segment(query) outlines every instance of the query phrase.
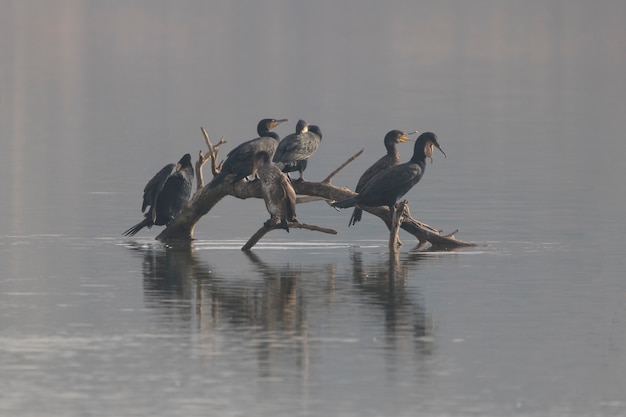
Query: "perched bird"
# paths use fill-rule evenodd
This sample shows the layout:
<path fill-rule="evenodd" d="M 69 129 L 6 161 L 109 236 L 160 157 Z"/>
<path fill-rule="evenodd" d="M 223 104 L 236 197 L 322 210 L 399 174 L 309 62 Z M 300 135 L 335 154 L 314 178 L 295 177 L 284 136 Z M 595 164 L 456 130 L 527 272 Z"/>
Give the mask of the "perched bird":
<path fill-rule="evenodd" d="M 415 143 L 413 155 L 410 161 L 402 164 L 396 165 L 378 173 L 369 181 L 368 181 L 359 194 L 353 197 L 333 203 L 333 207 L 344 208 L 352 207 L 356 205 L 373 206 L 388 206 L 393 217 L 396 202 L 410 190 L 413 186 L 419 182 L 424 173 L 427 156 L 432 162 L 433 147 L 437 147 L 446 157 L 445 153 L 441 148 L 434 133 L 430 132 L 425 132 L 419 136 Z"/>
<path fill-rule="evenodd" d="M 272 161 L 285 173 L 299 171 L 299 180 L 303 179 L 303 172 L 306 168 L 308 159 L 315 153 L 322 139 L 322 133 L 318 126 L 313 125 L 309 126 L 304 120 L 299 120 L 296 127 L 296 132 L 287 136 L 282 139 L 277 148 Z"/>
<path fill-rule="evenodd" d="M 277 133 L 270 131 L 282 123 L 287 121 L 287 119 L 262 119 L 257 126 L 257 131 L 259 137 L 242 143 L 229 152 L 225 161 L 223 162 L 220 173 L 216 175 L 208 185 L 209 188 L 214 188 L 223 182 L 227 175 L 231 174 L 235 174 L 234 183 L 252 174 L 253 156 L 260 151 L 264 151 L 270 154 L 270 158 L 274 153 L 279 143 L 280 139 Z"/>
<path fill-rule="evenodd" d="M 265 151 L 261 151 L 256 153 L 253 159 L 253 171 L 258 177 L 261 184 L 263 198 L 267 209 L 270 214 L 270 219 L 265 222 L 265 227 L 271 227 L 276 224 L 280 224 L 282 228 L 289 232 L 288 222 L 297 222 L 295 210 L 296 202 L 296 194 L 287 176 L 276 166 L 271 163 L 269 153 Z"/>
<path fill-rule="evenodd" d="M 355 192 L 359 193 L 370 179 L 380 172 L 395 165 L 399 164 L 400 160 L 400 156 L 396 145 L 399 143 L 410 141 L 407 136 L 411 134 L 416 134 L 418 131 L 407 133 L 397 130 L 392 130 L 385 135 L 384 140 L 384 145 L 387 151 L 386 155 L 385 155 L 378 160 L 365 171 L 360 178 L 355 189 Z M 348 226 L 354 225 L 362 219 L 362 211 L 359 207 L 355 207 Z"/>
<path fill-rule="evenodd" d="M 183 208 L 190 196 L 192 187 L 192 181 L 194 177 L 194 172 L 190 154 L 186 154 L 175 164 L 168 164 L 157 173 L 147 184 L 144 189 L 142 208 L 143 213 L 149 205 L 149 211 L 145 213 L 145 219 L 124 232 L 123 235 L 128 236 L 133 236 L 146 226 L 149 230 L 154 225 L 168 225 Z"/>

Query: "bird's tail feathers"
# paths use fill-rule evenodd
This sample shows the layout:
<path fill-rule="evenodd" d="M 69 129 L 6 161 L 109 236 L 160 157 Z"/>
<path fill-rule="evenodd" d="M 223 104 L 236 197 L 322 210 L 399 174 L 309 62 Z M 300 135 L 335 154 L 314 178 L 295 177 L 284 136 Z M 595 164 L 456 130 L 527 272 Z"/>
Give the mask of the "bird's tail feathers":
<path fill-rule="evenodd" d="M 342 208 L 347 208 L 355 206 L 357 204 L 356 199 L 353 197 L 343 200 L 334 202 L 332 205 L 333 207 Z"/>
<path fill-rule="evenodd" d="M 362 211 L 360 208 L 356 207 L 355 208 L 351 217 L 348 225 L 349 227 L 356 224 L 357 223 L 361 220 L 362 216 Z"/>
<path fill-rule="evenodd" d="M 137 224 L 126 230 L 123 234 L 125 236 L 133 236 L 139 232 L 139 231 L 145 227 L 151 228 L 153 224 L 152 220 L 150 217 L 146 217 L 145 219 Z"/>

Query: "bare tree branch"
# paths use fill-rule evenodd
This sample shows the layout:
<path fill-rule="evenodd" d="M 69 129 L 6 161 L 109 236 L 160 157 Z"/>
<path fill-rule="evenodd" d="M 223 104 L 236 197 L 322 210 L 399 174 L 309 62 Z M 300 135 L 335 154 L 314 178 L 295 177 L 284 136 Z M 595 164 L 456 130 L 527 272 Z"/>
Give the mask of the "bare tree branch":
<path fill-rule="evenodd" d="M 202 169 L 204 165 L 209 159 L 210 155 L 208 154 L 205 155 L 202 150 L 200 150 L 198 160 L 195 165 L 196 169 L 196 193 L 200 191 L 204 186 L 203 170 Z"/>
<path fill-rule="evenodd" d="M 390 232 L 389 244 L 388 245 L 390 252 L 397 252 L 401 242 L 399 242 L 398 235 L 399 229 L 405 215 L 406 215 L 408 206 L 408 202 L 404 200 L 395 208 L 391 223 Z"/>
<path fill-rule="evenodd" d="M 322 182 L 323 183 L 330 183 L 331 179 L 346 166 L 359 156 L 364 152 L 364 148 L 363 148 L 351 157 L 345 162 L 340 166 L 328 175 Z"/>
<path fill-rule="evenodd" d="M 247 242 L 241 249 L 243 251 L 248 251 L 257 244 L 259 240 L 263 238 L 266 234 L 273 230 L 279 229 L 281 225 L 277 224 L 270 227 L 264 226 L 259 229 Z M 297 222 L 288 222 L 289 229 L 304 229 L 314 231 L 318 231 L 324 233 L 337 235 L 337 231 L 332 229 L 324 228 L 319 226 L 306 224 Z"/>
<path fill-rule="evenodd" d="M 222 137 L 216 145 L 212 145 L 212 144 L 206 131 L 202 126 L 201 130 L 205 139 L 205 142 L 209 150 L 209 156 L 211 160 L 212 171 L 213 175 L 217 175 L 220 171 L 222 163 L 223 162 L 217 163 L 217 158 L 219 147 L 223 144 L 228 142 Z"/>
<path fill-rule="evenodd" d="M 453 236 L 446 236 L 436 229 L 424 223 L 418 221 L 409 216 L 405 216 L 400 228 L 416 237 L 420 242 L 425 241 L 429 242 L 434 249 L 447 250 L 464 247 L 470 247 L 477 245 L 474 243 L 458 240 Z M 322 197 L 328 200 L 337 201 L 352 197 L 357 194 L 346 188 L 340 188 L 331 184 L 323 183 L 317 183 L 305 181 L 296 181 L 292 184 L 297 194 L 311 195 Z M 391 214 L 388 208 L 384 206 L 373 207 L 365 206 L 359 206 L 365 211 L 380 218 L 386 224 L 389 229 L 391 228 Z"/>
<path fill-rule="evenodd" d="M 317 201 L 326 201 L 326 199 L 322 197 L 312 196 L 298 196 L 296 199 L 296 204 L 303 204 L 312 202 Z"/>

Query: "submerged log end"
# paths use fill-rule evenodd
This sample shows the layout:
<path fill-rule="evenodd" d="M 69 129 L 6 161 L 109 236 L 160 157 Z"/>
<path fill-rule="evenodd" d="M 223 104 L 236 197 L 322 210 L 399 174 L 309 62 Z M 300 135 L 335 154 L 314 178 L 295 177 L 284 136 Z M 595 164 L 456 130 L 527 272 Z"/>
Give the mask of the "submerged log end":
<path fill-rule="evenodd" d="M 192 241 L 195 224 L 190 227 L 182 223 L 178 223 L 176 224 L 172 224 L 164 229 L 155 239 L 162 242 L 173 241 Z"/>

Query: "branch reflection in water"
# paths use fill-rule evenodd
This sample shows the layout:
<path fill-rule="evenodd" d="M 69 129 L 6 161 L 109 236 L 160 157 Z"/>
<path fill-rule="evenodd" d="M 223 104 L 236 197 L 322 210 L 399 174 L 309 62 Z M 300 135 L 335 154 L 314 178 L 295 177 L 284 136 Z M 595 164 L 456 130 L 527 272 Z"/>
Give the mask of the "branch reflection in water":
<path fill-rule="evenodd" d="M 415 272 L 423 256 L 416 254 L 390 255 L 388 259 L 376 255 L 374 261 L 367 262 L 362 260 L 372 255 L 352 250 L 348 269 L 343 262 L 316 262 L 314 257 L 299 257 L 297 261 L 264 262 L 262 252 L 245 252 L 234 255 L 195 250 L 192 243 L 176 246 L 158 244 L 129 247 L 143 257 L 142 272 L 146 307 L 157 310 L 164 326 L 170 326 L 178 332 L 187 327 L 192 335 L 194 348 L 207 350 L 206 354 L 238 345 L 253 352 L 258 362 L 259 377 L 271 377 L 292 366 L 304 378 L 308 378 L 310 358 L 327 343 L 333 343 L 340 334 L 356 350 L 370 347 L 371 334 L 382 333 L 382 353 L 390 371 L 400 369 L 407 353 L 421 362 L 433 352 L 433 320 L 426 311 L 421 293 L 408 281 L 420 279 Z M 229 268 L 221 268 L 227 259 Z M 364 325 L 353 328 L 355 321 Z M 216 339 L 222 346 L 217 349 Z"/>

